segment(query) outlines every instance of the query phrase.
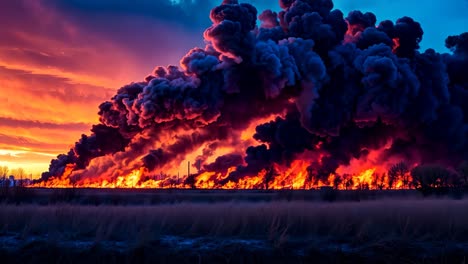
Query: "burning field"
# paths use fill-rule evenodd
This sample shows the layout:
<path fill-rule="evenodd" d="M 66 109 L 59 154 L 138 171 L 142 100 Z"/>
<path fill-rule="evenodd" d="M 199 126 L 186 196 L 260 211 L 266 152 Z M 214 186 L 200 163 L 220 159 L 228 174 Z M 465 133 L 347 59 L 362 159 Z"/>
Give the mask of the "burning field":
<path fill-rule="evenodd" d="M 122 86 L 113 97 L 99 106 L 99 124 L 92 126 L 90 134 L 82 136 L 68 152 L 54 159 L 35 187 L 150 188 L 256 189 L 310 189 L 330 185 L 338 189 L 401 189 L 458 185 L 466 176 L 468 153 L 468 75 L 464 74 L 468 64 L 468 33 L 447 37 L 446 46 L 452 50 L 452 54 L 440 54 L 433 50 L 419 51 L 419 44 L 423 37 L 423 30 L 418 22 L 405 16 L 395 21 L 383 20 L 378 25 L 375 14 L 353 11 L 346 16 L 339 10 L 333 9 L 332 0 L 280 0 L 280 13 L 267 10 L 260 13 L 254 6 L 234 0 L 224 0 L 222 4 L 212 9 L 210 15 L 212 24 L 203 34 L 206 44 L 205 48 L 193 48 L 180 61 L 180 66 L 157 67 L 145 80 Z"/>

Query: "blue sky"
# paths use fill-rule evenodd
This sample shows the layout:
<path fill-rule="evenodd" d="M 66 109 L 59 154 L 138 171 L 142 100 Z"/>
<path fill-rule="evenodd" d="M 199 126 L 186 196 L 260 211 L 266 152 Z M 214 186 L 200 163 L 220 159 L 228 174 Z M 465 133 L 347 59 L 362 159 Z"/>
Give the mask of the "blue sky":
<path fill-rule="evenodd" d="M 424 31 L 424 35 L 421 44 L 421 49 L 433 48 L 440 52 L 449 52 L 445 47 L 445 38 L 450 35 L 456 35 L 468 31 L 468 0 L 428 0 L 424 1 L 418 0 L 334 0 L 335 9 L 340 9 L 346 16 L 350 11 L 357 10 L 364 12 L 372 12 L 377 16 L 378 22 L 384 20 L 390 20 L 395 21 L 399 18 L 405 16 L 411 17 L 420 23 Z M 274 10 L 279 10 L 277 1 L 271 0 L 251 0 L 246 2 L 254 4 L 258 10 L 263 10 L 267 8 Z"/>
<path fill-rule="evenodd" d="M 440 52 L 449 52 L 445 47 L 445 38 L 450 35 L 456 35 L 468 31 L 468 0 L 428 0 L 424 1 L 410 0 L 354 0 L 335 0 L 335 6 L 346 14 L 352 10 L 360 10 L 375 13 L 379 21 L 387 19 L 394 21 L 403 16 L 410 16 L 421 24 L 424 31 L 424 35 L 421 44 L 421 49 L 433 48 Z"/>

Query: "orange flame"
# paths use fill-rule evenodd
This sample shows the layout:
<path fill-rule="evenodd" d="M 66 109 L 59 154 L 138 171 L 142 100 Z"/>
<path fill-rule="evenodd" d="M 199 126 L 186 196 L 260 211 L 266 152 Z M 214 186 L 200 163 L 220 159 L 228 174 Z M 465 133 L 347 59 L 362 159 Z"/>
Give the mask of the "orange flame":
<path fill-rule="evenodd" d="M 228 177 L 237 167 L 232 167 L 223 172 L 211 171 L 198 167 L 195 173 L 179 175 L 182 164 L 198 159 L 207 145 L 197 146 L 189 153 L 173 162 L 158 168 L 160 173 L 151 172 L 136 163 L 134 170 L 116 175 L 87 175 L 87 177 L 80 177 L 82 171 L 76 169 L 75 163 L 67 165 L 61 177 L 54 177 L 31 186 L 36 187 L 66 188 L 73 187 L 98 188 L 188 188 L 211 189 L 313 189 L 325 187 L 340 189 L 395 189 L 411 188 L 411 177 L 409 173 L 393 175 L 391 179 L 388 173 L 390 166 L 399 162 L 400 160 L 386 160 L 383 164 L 380 158 L 381 154 L 392 145 L 390 141 L 380 149 L 367 151 L 368 154 L 360 159 L 352 159 L 347 166 L 341 165 L 332 173 L 328 175 L 319 175 L 323 158 L 329 155 L 322 148 L 322 143 L 318 143 L 313 150 L 307 151 L 299 155 L 289 164 L 272 164 L 255 175 L 246 175 L 235 181 Z M 218 147 L 212 151 L 210 155 L 204 156 L 206 164 L 212 162 L 219 156 L 230 153 L 245 153 L 247 148 L 256 142 L 252 139 L 256 131 L 256 126 L 260 123 L 264 123 L 276 119 L 275 114 L 255 120 L 242 131 L 238 132 L 236 144 L 229 142 L 220 143 Z"/>
<path fill-rule="evenodd" d="M 272 168 L 262 170 L 256 175 L 242 177 L 238 182 L 229 181 L 221 186 L 220 182 L 227 179 L 230 173 L 234 171 L 237 167 L 232 167 L 224 173 L 219 172 L 205 171 L 197 175 L 191 175 L 194 179 L 193 184 L 186 183 L 187 177 L 179 179 L 165 175 L 157 176 L 144 176 L 148 173 L 143 168 L 134 170 L 126 175 L 119 176 L 112 180 L 95 178 L 95 180 L 88 178 L 73 183 L 66 175 L 71 172 L 73 166 L 67 166 L 66 171 L 62 177 L 49 179 L 48 181 L 43 182 L 33 185 L 33 187 L 67 188 L 74 187 L 99 188 L 183 188 L 212 189 L 313 189 L 324 187 L 331 187 L 337 189 L 347 189 L 351 190 L 364 189 L 401 189 L 410 187 L 404 177 L 411 177 L 408 173 L 395 180 L 392 186 L 389 185 L 389 179 L 387 173 L 377 173 L 383 169 L 376 167 L 366 168 L 355 174 L 331 174 L 327 177 L 318 179 L 314 179 L 308 162 L 304 160 L 296 160 L 288 167 L 275 164 Z"/>

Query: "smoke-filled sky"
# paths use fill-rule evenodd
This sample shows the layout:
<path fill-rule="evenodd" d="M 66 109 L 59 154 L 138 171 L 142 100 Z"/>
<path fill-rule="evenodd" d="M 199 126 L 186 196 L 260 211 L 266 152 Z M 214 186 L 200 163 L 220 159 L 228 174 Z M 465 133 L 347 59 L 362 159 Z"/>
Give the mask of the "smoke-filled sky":
<path fill-rule="evenodd" d="M 179 59 L 194 46 L 203 46 L 203 31 L 210 25 L 209 10 L 221 2 L 213 0 L 182 0 L 178 1 L 162 0 L 99 0 L 18 0 L 0 2 L 0 110 L 0 166 L 6 165 L 11 168 L 22 167 L 37 177 L 41 171 L 47 170 L 50 159 L 61 153 L 66 152 L 82 133 L 89 133 L 90 126 L 98 121 L 98 105 L 115 94 L 116 89 L 129 82 L 141 80 L 158 65 L 178 64 Z M 394 20 L 406 15 L 420 22 L 425 34 L 421 46 L 422 50 L 431 47 L 440 52 L 449 52 L 444 46 L 444 39 L 449 35 L 456 35 L 468 30 L 468 0 L 445 1 L 441 0 L 424 1 L 414 0 L 384 0 L 380 1 L 364 0 L 355 1 L 335 0 L 335 8 L 340 9 L 346 14 L 351 10 L 372 11 L 379 21 L 386 19 Z M 265 9 L 280 9 L 276 0 L 251 0 L 246 2 L 254 4 L 260 12 Z"/>

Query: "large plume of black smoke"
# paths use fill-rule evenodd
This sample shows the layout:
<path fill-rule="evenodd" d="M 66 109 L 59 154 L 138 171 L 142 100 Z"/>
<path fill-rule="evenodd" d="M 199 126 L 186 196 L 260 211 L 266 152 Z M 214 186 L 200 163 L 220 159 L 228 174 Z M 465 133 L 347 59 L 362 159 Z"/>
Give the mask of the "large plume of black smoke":
<path fill-rule="evenodd" d="M 258 15 L 254 6 L 233 0 L 226 0 L 210 12 L 213 25 L 203 33 L 208 45 L 203 49 L 194 47 L 181 61 L 182 70 L 173 66 L 159 67 L 143 81 L 122 87 L 112 99 L 100 105 L 100 124 L 93 127 L 91 136 L 84 136 L 68 154 L 59 155 L 51 164 L 48 172 L 43 174 L 44 179 L 62 174 L 67 164 L 75 164 L 75 170 L 85 170 L 93 159 L 106 156 L 115 167 L 131 167 L 129 159 L 139 160 L 135 165 L 153 170 L 171 162 L 183 160 L 185 155 L 201 146 L 207 146 L 201 158 L 205 160 L 221 145 L 240 143 L 239 131 L 245 129 L 250 122 L 260 117 L 287 112 L 285 116 L 257 127 L 255 137 L 259 145 L 249 147 L 243 161 L 237 152 L 218 157 L 214 163 L 204 165 L 204 169 L 226 172 L 230 166 L 238 166 L 225 181 L 236 181 L 243 176 L 255 174 L 275 163 L 288 165 L 306 150 L 325 152 L 317 174 L 326 176 L 340 166 L 349 164 L 351 159 L 365 157 L 369 150 L 381 148 L 390 142 L 392 143 L 382 156 L 382 160 L 395 156 L 420 162 L 441 162 L 451 166 L 468 158 L 468 79 L 464 71 L 468 66 L 468 33 L 447 38 L 446 46 L 452 50 L 453 54 L 440 54 L 431 49 L 421 53 L 418 49 L 424 33 L 419 23 L 408 17 L 401 18 L 394 22 L 386 20 L 377 25 L 375 14 L 353 11 L 345 18 L 341 10 L 334 10 L 332 0 L 280 0 L 281 12 L 277 13 L 267 10 Z M 180 136 L 170 131 L 185 131 Z M 261 25 L 257 27 L 257 14 Z"/>

